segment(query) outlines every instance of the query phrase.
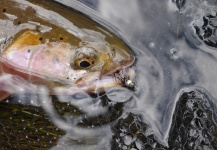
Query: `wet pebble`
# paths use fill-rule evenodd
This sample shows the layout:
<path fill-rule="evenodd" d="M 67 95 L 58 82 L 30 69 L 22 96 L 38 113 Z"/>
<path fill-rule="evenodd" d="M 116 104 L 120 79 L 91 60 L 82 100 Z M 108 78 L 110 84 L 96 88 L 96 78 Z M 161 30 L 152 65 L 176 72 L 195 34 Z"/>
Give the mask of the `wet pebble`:
<path fill-rule="evenodd" d="M 128 136 L 125 136 L 124 138 L 124 142 L 126 145 L 130 145 L 131 144 L 133 140 L 132 137 Z"/>

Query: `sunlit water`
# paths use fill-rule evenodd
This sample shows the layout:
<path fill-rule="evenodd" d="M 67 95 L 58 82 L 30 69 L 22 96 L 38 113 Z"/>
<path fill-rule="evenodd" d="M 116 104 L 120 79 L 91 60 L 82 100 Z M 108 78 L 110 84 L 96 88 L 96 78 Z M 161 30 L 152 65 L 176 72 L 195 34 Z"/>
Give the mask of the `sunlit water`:
<path fill-rule="evenodd" d="M 150 0 L 118 0 L 100 1 L 96 0 L 92 1 L 84 0 L 80 0 L 82 3 L 76 1 L 64 0 L 57 0 L 65 5 L 79 10 L 105 26 L 112 31 L 118 34 L 132 49 L 136 57 L 136 61 L 133 66 L 136 73 L 135 82 L 135 92 L 124 88 L 115 88 L 109 89 L 106 93 L 112 104 L 121 103 L 125 102 L 123 106 L 123 114 L 119 117 L 124 117 L 130 112 L 141 115 L 144 122 L 150 125 L 151 129 L 160 143 L 166 146 L 172 118 L 176 103 L 181 93 L 197 88 L 208 94 L 214 100 L 214 104 L 217 104 L 216 100 L 217 96 L 217 85 L 216 81 L 217 71 L 217 31 L 216 2 L 209 0 L 205 1 L 199 0 L 187 0 L 179 4 L 177 1 L 167 0 L 160 2 L 156 0 L 148 1 Z M 18 77 L 8 76 L 0 77 L 0 82 L 3 86 L 7 80 L 7 90 L 13 92 L 19 90 L 24 93 L 30 89 L 34 89 L 42 93 L 19 99 L 24 104 L 30 104 L 43 107 L 45 111 L 49 114 L 54 124 L 68 133 L 60 139 L 58 145 L 52 149 L 66 148 L 83 149 L 98 149 L 102 148 L 109 149 L 111 145 L 109 141 L 112 137 L 111 127 L 114 122 L 108 122 L 101 125 L 82 128 L 77 125 L 82 119 L 99 115 L 108 111 L 103 105 L 101 101 L 101 94 L 94 98 L 82 91 L 74 91 L 73 96 L 57 96 L 59 101 L 64 102 L 77 107 L 85 113 L 84 115 L 73 117 L 65 115 L 64 118 L 58 114 L 49 98 L 49 94 L 45 88 L 29 84 Z M 0 21 L 1 30 L 7 31 L 0 34 L 2 38 L 7 37 L 6 33 L 12 33 L 16 34 L 20 29 L 16 28 L 12 31 L 8 31 L 4 21 Z M 57 17 L 56 20 L 60 25 L 68 26 L 70 29 L 70 24 Z M 84 144 L 69 144 L 68 139 L 77 140 Z M 44 15 L 45 19 L 50 19 L 57 14 L 51 13 L 48 16 Z M 204 16 L 208 16 L 209 24 L 208 26 L 204 20 Z M 13 28 L 13 24 L 7 21 L 9 27 Z M 72 90 L 60 89 L 66 92 L 70 93 Z M 87 137 L 95 137 L 90 140 L 89 142 Z M 205 30 L 212 30 L 205 34 Z M 43 10 L 42 12 L 46 12 L 41 8 L 37 8 Z"/>

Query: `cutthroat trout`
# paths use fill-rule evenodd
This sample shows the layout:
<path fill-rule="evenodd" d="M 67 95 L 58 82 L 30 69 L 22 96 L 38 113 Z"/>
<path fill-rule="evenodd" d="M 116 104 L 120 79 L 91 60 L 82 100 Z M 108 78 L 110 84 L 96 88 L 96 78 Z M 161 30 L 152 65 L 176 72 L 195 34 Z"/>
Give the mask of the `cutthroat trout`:
<path fill-rule="evenodd" d="M 49 89 L 51 94 L 55 94 L 53 89 L 57 87 L 63 87 L 67 88 L 74 87 L 90 92 L 96 90 L 103 90 L 106 88 L 122 84 L 121 79 L 116 77 L 117 72 L 127 73 L 126 76 L 130 78 L 129 68 L 125 69 L 132 65 L 135 59 L 132 53 L 124 43 L 114 34 L 99 24 L 79 12 L 72 9 L 68 9 L 56 3 L 43 0 L 39 1 L 35 0 L 31 0 L 27 1 L 23 0 L 4 0 L 0 2 L 0 9 L 2 9 L 0 16 L 0 21 L 9 23 L 11 27 L 6 27 L 0 26 L 4 32 L 4 41 L 1 45 L 7 45 L 5 46 L 1 46 L 0 63 L 1 61 L 1 75 L 9 74 L 19 76 L 32 84 L 45 85 Z M 3 99 L 10 94 L 8 91 L 3 91 L 0 87 L 0 99 Z M 125 79 L 125 74 L 121 76 Z"/>

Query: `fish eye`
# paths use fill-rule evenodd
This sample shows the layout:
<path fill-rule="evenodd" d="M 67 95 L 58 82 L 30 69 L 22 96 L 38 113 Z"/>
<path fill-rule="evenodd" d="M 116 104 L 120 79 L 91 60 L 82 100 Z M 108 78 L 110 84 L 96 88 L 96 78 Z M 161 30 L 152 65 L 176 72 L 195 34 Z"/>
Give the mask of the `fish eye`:
<path fill-rule="evenodd" d="M 80 59 L 78 58 L 75 59 L 73 64 L 71 64 L 72 67 L 76 69 L 87 69 L 93 66 L 94 63 L 93 58 L 87 57 L 85 57 L 81 59 L 80 57 Z"/>
<path fill-rule="evenodd" d="M 83 48 L 79 48 L 74 51 L 74 53 L 72 53 L 70 62 L 70 66 L 74 69 L 86 69 L 91 70 L 95 63 L 99 61 L 98 59 L 98 55 L 96 51 L 94 49 L 90 48 L 86 48 L 82 47 Z"/>
<path fill-rule="evenodd" d="M 80 62 L 80 67 L 85 68 L 89 67 L 91 64 L 87 61 L 85 60 Z"/>

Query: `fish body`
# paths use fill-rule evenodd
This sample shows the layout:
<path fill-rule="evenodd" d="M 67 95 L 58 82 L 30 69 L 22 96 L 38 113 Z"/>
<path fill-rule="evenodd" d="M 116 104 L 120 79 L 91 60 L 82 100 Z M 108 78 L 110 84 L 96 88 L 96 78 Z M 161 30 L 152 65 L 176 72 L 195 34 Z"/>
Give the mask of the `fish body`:
<path fill-rule="evenodd" d="M 0 55 L 1 69 L 1 74 L 10 74 L 22 77 L 30 83 L 47 86 L 53 95 L 55 87 L 64 87 L 68 88 L 73 87 L 87 91 L 102 90 L 106 88 L 121 84 L 120 78 L 115 78 L 115 73 L 132 65 L 135 58 L 132 53 L 125 44 L 115 36 L 104 29 L 102 33 L 99 30 L 80 28 L 76 26 L 72 28 L 75 31 L 65 29 L 52 23 L 50 20 L 46 21 L 35 15 L 33 20 L 27 18 L 25 23 L 35 26 L 35 29 L 30 29 L 25 26 L 19 30 L 12 41 L 3 49 Z M 31 3 L 27 3 L 33 10 L 37 11 L 39 8 Z M 6 97 L 7 93 L 2 91 L 2 99 Z M 98 28 L 103 29 L 98 24 Z M 41 23 L 37 23 L 36 21 L 41 21 Z M 94 21 L 88 20 L 92 22 L 96 24 Z M 15 29 L 18 26 L 14 25 Z"/>

